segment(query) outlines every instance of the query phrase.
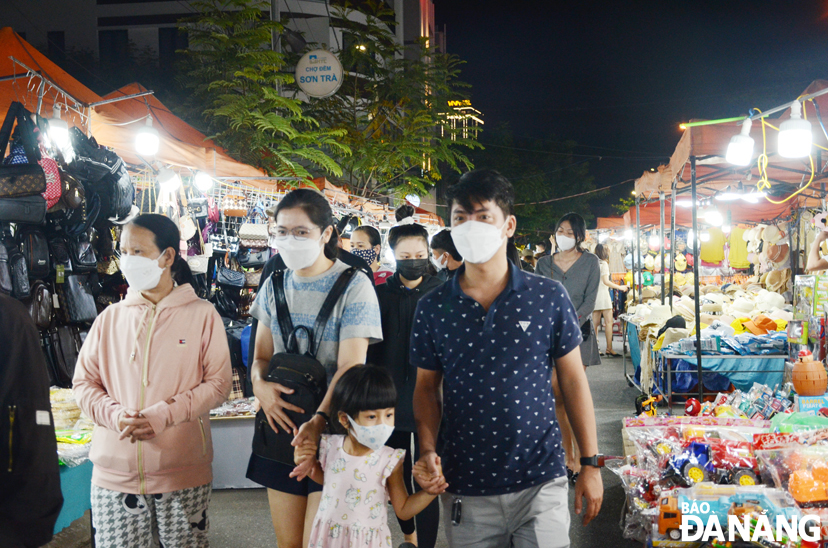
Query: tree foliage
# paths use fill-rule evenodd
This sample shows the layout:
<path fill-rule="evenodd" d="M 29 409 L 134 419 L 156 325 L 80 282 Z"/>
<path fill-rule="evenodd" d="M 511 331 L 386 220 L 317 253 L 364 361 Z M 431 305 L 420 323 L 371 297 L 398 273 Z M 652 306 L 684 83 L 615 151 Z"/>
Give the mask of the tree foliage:
<path fill-rule="evenodd" d="M 404 47 L 400 46 L 389 27 L 394 21 L 394 12 L 381 0 L 365 0 L 358 5 L 360 16 L 356 16 L 352 5 L 348 2 L 333 7 L 333 21 L 343 30 L 344 40 L 334 49 L 345 71 L 343 84 L 337 93 L 329 97 L 309 100 L 306 112 L 324 126 L 341 132 L 340 142 L 352 151 L 351 156 L 332 152 L 345 171 L 339 182 L 347 184 L 353 192 L 368 196 L 378 193 L 425 194 L 447 169 L 457 172 L 470 169 L 473 165 L 464 152 L 480 146 L 472 139 L 462 138 L 457 131 L 443 131 L 439 129 L 452 109 L 448 101 L 467 98 L 468 85 L 458 80 L 462 61 L 455 56 L 436 52 L 424 42 Z"/>
<path fill-rule="evenodd" d="M 202 0 L 190 3 L 200 13 L 185 25 L 189 34 L 190 48 L 186 53 L 186 75 L 183 82 L 190 91 L 188 103 L 190 117 L 201 117 L 207 133 L 234 157 L 243 162 L 258 167 L 275 176 L 312 177 L 311 170 L 320 169 L 330 174 L 341 175 L 343 170 L 331 156 L 346 158 L 350 153 L 348 146 L 340 141 L 345 132 L 337 128 L 322 128 L 316 120 L 303 112 L 302 104 L 296 99 L 282 96 L 278 91 L 294 81 L 291 75 L 280 71 L 287 65 L 283 55 L 271 50 L 271 31 L 282 31 L 282 24 L 263 18 L 270 4 L 259 0 Z"/>

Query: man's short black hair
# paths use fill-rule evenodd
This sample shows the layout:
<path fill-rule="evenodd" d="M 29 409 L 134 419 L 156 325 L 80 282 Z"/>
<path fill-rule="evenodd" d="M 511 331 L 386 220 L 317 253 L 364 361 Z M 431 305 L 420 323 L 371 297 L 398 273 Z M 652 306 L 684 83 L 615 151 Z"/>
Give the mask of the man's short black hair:
<path fill-rule="evenodd" d="M 481 203 L 487 201 L 494 201 L 502 210 L 505 216 L 514 215 L 514 190 L 511 183 L 497 171 L 489 169 L 479 169 L 464 174 L 455 185 L 448 188 L 446 195 L 449 202 L 449 210 L 456 203 L 469 212 L 473 211 L 473 203 Z"/>
<path fill-rule="evenodd" d="M 449 253 L 455 261 L 463 261 L 463 257 L 459 253 L 451 237 L 451 233 L 450 229 L 445 229 L 434 235 L 431 241 L 431 248 L 444 251 Z"/>

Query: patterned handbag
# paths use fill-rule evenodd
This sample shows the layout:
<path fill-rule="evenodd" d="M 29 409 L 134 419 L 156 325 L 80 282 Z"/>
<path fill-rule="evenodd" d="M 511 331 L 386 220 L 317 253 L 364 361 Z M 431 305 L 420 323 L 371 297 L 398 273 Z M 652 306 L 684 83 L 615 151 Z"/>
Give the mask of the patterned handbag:
<path fill-rule="evenodd" d="M 12 155 L 3 160 L 3 164 L 0 168 L 0 197 L 5 198 L 25 197 L 44 193 L 47 189 L 47 179 L 42 167 L 38 163 L 41 159 L 40 151 L 34 133 L 35 126 L 31 118 L 31 114 L 18 102 L 13 102 L 8 111 L 0 131 L 0 156 L 4 153 L 9 142 L 15 121 L 17 121 L 20 142 L 13 146 Z"/>
<path fill-rule="evenodd" d="M 245 198 L 239 195 L 225 195 L 222 205 L 222 211 L 225 217 L 247 217 L 248 211 Z"/>
<path fill-rule="evenodd" d="M 244 271 L 245 281 L 245 287 L 259 287 L 262 274 L 262 270 L 257 270 L 253 271 Z"/>

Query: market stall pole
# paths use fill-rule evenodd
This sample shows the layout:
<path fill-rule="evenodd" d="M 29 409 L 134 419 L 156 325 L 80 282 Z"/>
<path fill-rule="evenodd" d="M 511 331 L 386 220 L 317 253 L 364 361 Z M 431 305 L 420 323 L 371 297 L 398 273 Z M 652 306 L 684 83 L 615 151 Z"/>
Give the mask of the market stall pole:
<path fill-rule="evenodd" d="M 663 276 L 664 270 L 664 203 L 665 197 L 663 191 L 659 191 L 659 201 L 660 213 L 659 217 L 660 223 L 660 237 L 659 241 L 660 259 L 661 289 L 661 304 L 664 305 L 665 299 L 665 285 Z"/>
<path fill-rule="evenodd" d="M 676 208 L 676 182 L 674 179 L 671 184 L 671 219 L 670 230 L 671 252 L 670 265 L 669 269 L 670 275 L 670 285 L 669 300 L 671 311 L 672 313 L 673 305 L 675 265 L 676 241 L 676 220 L 675 216 Z"/>
<path fill-rule="evenodd" d="M 642 273 L 641 254 L 640 233 L 641 229 L 640 220 L 640 198 L 637 194 L 635 199 L 636 211 L 636 230 L 634 248 L 634 259 L 633 264 L 637 265 L 638 281 L 636 281 L 636 269 L 634 269 L 632 278 L 634 287 L 637 286 L 638 292 L 638 298 L 637 303 L 641 304 L 642 300 L 641 293 L 642 287 L 638 284 L 643 281 L 641 271 Z"/>
<path fill-rule="evenodd" d="M 698 221 L 697 217 L 698 209 L 697 199 L 696 162 L 696 156 L 690 156 L 691 168 L 691 197 L 693 237 L 693 251 L 694 263 L 693 267 L 694 275 L 694 307 L 696 342 L 696 353 L 698 382 L 697 384 L 699 401 L 703 401 L 703 382 L 702 359 L 701 336 L 700 303 L 699 270 L 700 261 L 699 256 L 699 244 L 700 238 L 698 230 Z"/>

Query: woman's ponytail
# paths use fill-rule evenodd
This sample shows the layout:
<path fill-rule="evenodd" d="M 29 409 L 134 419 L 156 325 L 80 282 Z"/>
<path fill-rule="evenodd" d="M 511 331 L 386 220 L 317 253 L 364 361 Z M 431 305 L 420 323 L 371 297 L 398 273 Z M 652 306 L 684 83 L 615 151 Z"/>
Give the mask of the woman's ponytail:
<path fill-rule="evenodd" d="M 173 279 L 177 285 L 189 284 L 194 287 L 194 278 L 191 270 L 187 262 L 180 254 L 176 253 L 174 261 L 171 267 L 171 274 Z"/>

